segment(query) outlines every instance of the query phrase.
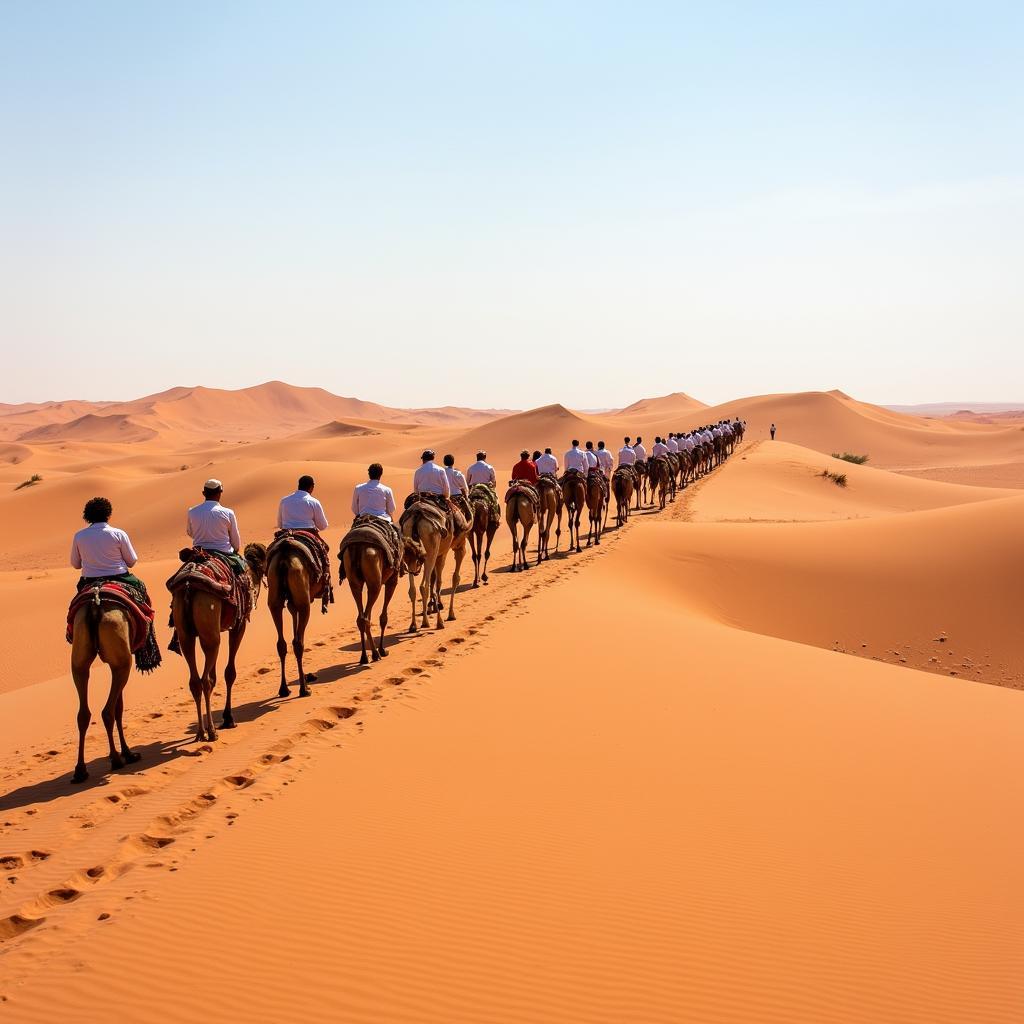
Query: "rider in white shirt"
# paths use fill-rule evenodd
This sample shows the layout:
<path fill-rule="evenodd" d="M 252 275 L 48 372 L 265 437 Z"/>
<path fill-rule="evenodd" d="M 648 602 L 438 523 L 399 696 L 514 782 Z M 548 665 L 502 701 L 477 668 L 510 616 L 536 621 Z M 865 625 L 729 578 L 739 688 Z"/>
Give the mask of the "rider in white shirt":
<path fill-rule="evenodd" d="M 630 437 L 625 437 L 623 446 L 618 453 L 618 466 L 634 466 L 636 459 L 636 454 L 630 443 Z"/>
<path fill-rule="evenodd" d="M 564 454 L 563 463 L 566 472 L 574 468 L 585 476 L 589 469 L 589 461 L 585 452 L 579 448 L 579 441 L 574 439 L 572 442 L 572 447 Z"/>
<path fill-rule="evenodd" d="M 605 447 L 605 441 L 599 440 L 596 455 L 598 461 L 599 467 L 606 479 L 610 479 L 613 471 L 614 460 L 611 453 Z"/>
<path fill-rule="evenodd" d="M 444 470 L 449 482 L 450 491 L 453 496 L 459 494 L 468 495 L 469 489 L 466 478 L 461 472 L 454 467 L 454 455 L 450 454 L 446 454 L 444 458 Z"/>
<path fill-rule="evenodd" d="M 278 529 L 295 530 L 311 530 L 318 531 L 327 529 L 328 522 L 320 502 L 311 495 L 315 484 L 313 477 L 305 475 L 298 480 L 298 489 L 280 500 L 278 512 L 277 523 Z"/>
<path fill-rule="evenodd" d="M 378 462 L 369 466 L 368 471 L 369 481 L 354 487 L 352 506 L 353 517 L 363 514 L 373 515 L 391 521 L 396 508 L 395 500 L 391 488 L 380 483 L 384 468 Z"/>
<path fill-rule="evenodd" d="M 647 452 L 645 447 L 643 446 L 641 437 L 638 435 L 636 442 L 633 446 L 633 448 L 637 462 L 644 462 L 647 458 Z"/>
<path fill-rule="evenodd" d="M 496 475 L 493 466 L 486 462 L 486 452 L 480 451 L 476 453 L 477 460 L 468 469 L 466 475 L 467 481 L 470 487 L 480 484 L 487 484 L 491 486 L 496 486 Z"/>
<path fill-rule="evenodd" d="M 423 465 L 414 473 L 413 488 L 415 493 L 440 495 L 446 498 L 450 497 L 451 490 L 447 475 L 442 467 L 436 465 L 434 461 L 435 453 L 431 450 L 425 450 L 421 456 Z"/>
<path fill-rule="evenodd" d="M 558 469 L 558 459 L 553 454 L 549 446 L 540 457 L 535 460 L 538 471 L 541 474 L 549 473 L 557 475 Z"/>
<path fill-rule="evenodd" d="M 593 442 L 588 440 L 586 443 L 586 447 L 585 454 L 587 458 L 588 466 L 588 471 L 599 468 L 599 462 L 593 448 Z"/>
<path fill-rule="evenodd" d="M 675 434 L 670 433 L 666 442 L 668 449 L 671 453 L 678 453 L 679 449 L 679 443 Z"/>
<path fill-rule="evenodd" d="M 669 450 L 666 444 L 662 440 L 659 435 L 656 439 L 652 449 L 652 457 L 656 457 L 667 454 Z"/>

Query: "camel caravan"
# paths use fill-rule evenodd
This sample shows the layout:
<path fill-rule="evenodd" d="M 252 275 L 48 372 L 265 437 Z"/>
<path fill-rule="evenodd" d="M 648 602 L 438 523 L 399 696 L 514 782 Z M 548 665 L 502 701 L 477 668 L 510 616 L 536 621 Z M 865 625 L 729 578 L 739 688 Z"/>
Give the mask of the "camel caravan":
<path fill-rule="evenodd" d="M 603 441 L 572 444 L 560 463 L 550 449 L 520 452 L 502 502 L 498 497 L 496 473 L 482 450 L 463 475 L 450 454 L 438 466 L 434 451 L 425 449 L 400 515 L 379 463 L 368 466 L 367 481 L 355 487 L 351 501 L 352 524 L 338 546 L 339 584 L 348 583 L 355 604 L 361 666 L 385 657 L 388 610 L 400 579 L 407 575 L 411 617 L 408 633 L 454 621 L 467 550 L 473 563 L 472 589 L 488 584 L 492 542 L 504 518 L 512 538 L 512 573 L 546 561 L 559 552 L 564 516 L 570 553 L 583 551 L 582 526 L 586 515 L 586 546 L 599 545 L 615 499 L 615 527 L 626 525 L 632 512 L 662 510 L 683 489 L 724 462 L 744 438 L 744 421 L 725 421 L 655 439 L 649 456 L 641 438 L 625 438 L 616 463 Z M 186 530 L 192 544 L 178 552 L 181 565 L 165 583 L 171 597 L 169 650 L 183 656 L 196 709 L 196 741 L 209 742 L 218 738 L 210 701 L 217 681 L 223 633 L 227 635 L 225 701 L 219 728 L 234 728 L 232 697 L 238 651 L 265 583 L 280 665 L 279 698 L 290 696 L 285 610 L 291 619 L 291 647 L 300 698 L 308 696 L 314 676 L 304 671 L 305 633 L 315 604 L 326 614 L 334 600 L 331 550 L 321 534 L 329 525 L 311 476 L 303 475 L 295 491 L 280 500 L 276 530 L 270 544 L 242 544 L 235 512 L 222 504 L 224 484 L 214 477 L 203 483 L 203 501 L 187 511 Z M 79 701 L 77 761 L 72 782 L 86 781 L 85 738 L 91 719 L 88 691 L 91 668 L 98 657 L 110 669 L 110 689 L 101 714 L 107 736 L 111 771 L 140 759 L 128 744 L 123 727 L 124 692 L 132 667 L 146 674 L 162 665 L 154 627 L 156 613 L 145 585 L 132 571 L 138 559 L 128 534 L 110 524 L 114 508 L 105 497 L 88 500 L 82 515 L 88 525 L 74 535 L 70 563 L 82 573 L 67 614 L 66 638 L 71 646 L 71 670 Z M 445 620 L 444 586 L 449 558 L 452 564 Z M 379 601 L 376 640 L 373 617 Z"/>

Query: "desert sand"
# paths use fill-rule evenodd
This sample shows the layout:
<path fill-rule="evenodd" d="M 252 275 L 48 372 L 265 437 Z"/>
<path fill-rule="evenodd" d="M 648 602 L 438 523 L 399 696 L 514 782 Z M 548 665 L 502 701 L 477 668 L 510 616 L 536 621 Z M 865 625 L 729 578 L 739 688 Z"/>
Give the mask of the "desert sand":
<path fill-rule="evenodd" d="M 167 1020 L 197 1013 L 214 1020 L 340 1021 L 1019 1021 L 1024 1003 L 1019 750 L 1024 721 L 1020 567 L 1024 561 L 1024 429 L 1015 417 L 923 417 L 870 406 L 839 392 L 757 396 L 710 407 L 682 392 L 608 411 L 393 408 L 275 382 L 236 393 L 184 387 L 130 403 L 67 402 L 0 408 L 0 514 L 8 532 L 0 574 L 0 1007 L 9 1021 Z M 129 681 L 125 728 L 142 761 L 108 775 L 100 724 L 89 731 L 90 782 L 72 788 L 75 701 L 61 625 L 74 581 L 66 553 L 85 499 L 106 493 L 140 553 L 165 645 L 166 580 L 203 478 L 220 476 L 246 540 L 270 540 L 278 498 L 310 471 L 332 523 L 326 537 L 334 550 L 348 523 L 351 490 L 375 459 L 400 498 L 426 444 L 466 465 L 482 447 L 504 480 L 521 447 L 565 450 L 574 436 L 608 442 L 682 429 L 731 414 L 748 420 L 747 439 L 727 463 L 687 489 L 663 512 L 645 510 L 581 555 L 559 555 L 524 574 L 510 575 L 508 530 L 499 531 L 489 587 L 460 594 L 457 621 L 410 637 L 404 586 L 392 604 L 392 656 L 362 669 L 348 589 L 310 627 L 312 698 L 278 700 L 272 626 L 261 601 L 241 650 L 235 729 L 198 745 L 183 662 L 169 653 L 157 674 Z M 869 455 L 865 466 L 832 459 L 831 452 Z M 107 682 L 94 668 L 95 707 Z M 846 473 L 845 488 L 820 474 Z"/>

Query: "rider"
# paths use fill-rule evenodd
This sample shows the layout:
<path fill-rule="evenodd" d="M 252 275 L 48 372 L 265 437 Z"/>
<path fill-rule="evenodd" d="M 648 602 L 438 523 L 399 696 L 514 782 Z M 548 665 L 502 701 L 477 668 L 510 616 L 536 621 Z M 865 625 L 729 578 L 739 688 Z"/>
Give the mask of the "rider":
<path fill-rule="evenodd" d="M 599 462 L 596 455 L 593 442 L 588 440 L 585 446 L 585 454 L 587 458 L 588 466 L 588 472 L 599 468 Z"/>
<path fill-rule="evenodd" d="M 444 470 L 449 482 L 450 491 L 453 497 L 459 494 L 468 495 L 469 489 L 466 478 L 461 472 L 454 467 L 455 459 L 453 454 L 446 454 L 443 459 L 444 465 Z"/>
<path fill-rule="evenodd" d="M 415 471 L 413 482 L 413 491 L 418 494 L 439 495 L 449 500 L 451 494 L 451 487 L 445 470 L 434 462 L 435 454 L 433 450 L 427 449 L 421 455 L 422 466 Z"/>
<path fill-rule="evenodd" d="M 71 548 L 70 564 L 81 571 L 81 577 L 76 587 L 79 591 L 91 584 L 107 580 L 124 583 L 138 588 L 148 604 L 148 596 L 144 583 L 129 570 L 136 565 L 138 558 L 127 533 L 108 524 L 113 510 L 110 501 L 104 497 L 94 497 L 85 504 L 82 518 L 90 525 L 75 532 Z"/>
<path fill-rule="evenodd" d="M 670 432 L 667 439 L 666 444 L 670 453 L 678 454 L 679 450 L 679 446 L 678 435 Z"/>
<path fill-rule="evenodd" d="M 468 468 L 466 476 L 470 487 L 480 484 L 486 484 L 492 487 L 496 487 L 496 475 L 493 466 L 486 462 L 487 453 L 479 450 L 476 454 L 477 461 Z"/>
<path fill-rule="evenodd" d="M 512 481 L 520 480 L 531 484 L 535 486 L 538 482 L 539 478 L 538 468 L 535 462 L 530 458 L 530 454 L 526 449 L 520 452 L 520 461 L 516 463 L 512 470 L 511 477 Z"/>
<path fill-rule="evenodd" d="M 586 452 L 579 448 L 579 441 L 573 438 L 572 447 L 564 454 L 563 463 L 566 473 L 570 470 L 576 470 L 586 478 L 589 468 L 589 461 L 587 458 Z"/>
<path fill-rule="evenodd" d="M 186 530 L 196 548 L 218 554 L 229 563 L 237 575 L 243 575 L 246 570 L 245 561 L 239 553 L 241 542 L 235 512 L 220 503 L 223 492 L 223 483 L 215 478 L 210 478 L 203 485 L 204 501 L 188 510 Z"/>
<path fill-rule="evenodd" d="M 660 436 L 656 436 L 654 445 L 651 453 L 654 458 L 668 454 L 669 449 Z"/>
<path fill-rule="evenodd" d="M 277 524 L 278 530 L 306 530 L 316 532 L 327 529 L 328 523 L 320 501 L 312 496 L 315 484 L 314 477 L 304 474 L 298 481 L 297 490 L 281 499 L 278 511 Z"/>
<path fill-rule="evenodd" d="M 351 509 L 354 517 L 361 515 L 373 515 L 391 522 L 396 506 L 394 495 L 391 488 L 381 483 L 384 468 L 378 463 L 373 463 L 368 468 L 368 481 L 354 487 Z"/>
<path fill-rule="evenodd" d="M 624 444 L 618 453 L 618 463 L 619 467 L 626 466 L 632 467 L 636 461 L 636 453 L 630 442 L 630 437 L 624 437 Z"/>
<path fill-rule="evenodd" d="M 541 475 L 546 474 L 557 475 L 558 469 L 558 460 L 552 453 L 551 447 L 546 447 L 543 454 L 535 460 L 538 471 Z"/>
<path fill-rule="evenodd" d="M 610 452 L 606 449 L 604 440 L 599 440 L 596 455 L 599 466 L 606 480 L 610 479 L 613 469 L 613 458 Z"/>
<path fill-rule="evenodd" d="M 642 438 L 638 435 L 633 448 L 635 455 L 635 463 L 642 463 L 646 462 L 647 456 L 647 452 L 642 443 Z"/>

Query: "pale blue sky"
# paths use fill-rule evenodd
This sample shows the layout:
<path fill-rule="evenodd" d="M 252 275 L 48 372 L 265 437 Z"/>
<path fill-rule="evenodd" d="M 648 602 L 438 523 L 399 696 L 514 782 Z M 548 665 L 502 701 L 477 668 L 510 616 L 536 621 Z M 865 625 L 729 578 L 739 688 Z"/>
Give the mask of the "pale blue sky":
<path fill-rule="evenodd" d="M 1 2 L 0 117 L 0 298 L 5 352 L 0 401 L 130 397 L 180 384 L 238 387 L 276 378 L 399 405 L 610 406 L 677 389 L 712 402 L 750 393 L 838 387 L 866 400 L 1024 399 L 1024 5 L 1017 3 L 249 3 L 17 3 Z"/>

